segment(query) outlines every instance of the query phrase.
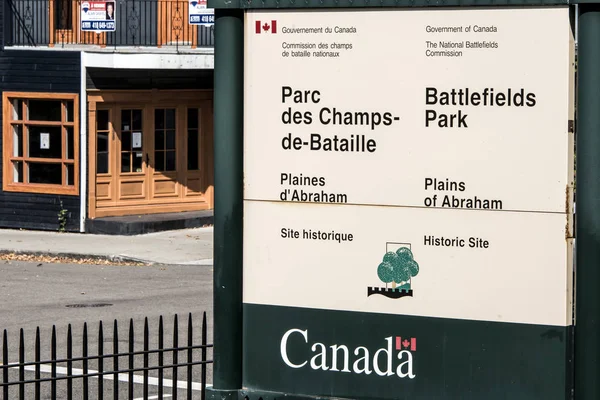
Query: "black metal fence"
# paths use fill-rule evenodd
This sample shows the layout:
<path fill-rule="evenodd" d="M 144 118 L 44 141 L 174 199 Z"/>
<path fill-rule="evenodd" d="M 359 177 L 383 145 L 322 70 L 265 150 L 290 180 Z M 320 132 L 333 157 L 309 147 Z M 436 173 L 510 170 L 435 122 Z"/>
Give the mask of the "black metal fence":
<path fill-rule="evenodd" d="M 0 385 L 4 400 L 13 399 L 71 399 L 75 398 L 90 399 L 134 399 L 136 395 L 136 387 L 144 399 L 152 398 L 161 399 L 165 397 L 177 400 L 179 389 L 185 390 L 184 399 L 205 399 L 207 367 L 212 361 L 207 354 L 212 345 L 207 343 L 207 331 L 206 312 L 202 318 L 200 344 L 194 344 L 193 316 L 189 314 L 187 328 L 187 345 L 179 345 L 180 332 L 178 318 L 174 315 L 172 335 L 172 347 L 165 347 L 165 332 L 162 315 L 159 319 L 156 348 L 150 348 L 150 332 L 148 318 L 144 319 L 143 338 L 143 350 L 135 350 L 136 339 L 133 319 L 130 319 L 127 342 L 129 351 L 119 352 L 119 330 L 117 320 L 113 323 L 112 336 L 112 351 L 106 352 L 104 331 L 102 320 L 98 325 L 97 343 L 88 340 L 88 325 L 84 323 L 81 339 L 81 356 L 73 357 L 73 335 L 71 325 L 68 326 L 66 341 L 66 357 L 59 358 L 57 352 L 57 337 L 56 326 L 52 327 L 50 343 L 50 360 L 42 360 L 42 351 L 40 329 L 36 329 L 34 345 L 30 347 L 26 346 L 24 331 L 20 330 L 18 345 L 18 362 L 10 362 L 8 333 L 4 329 L 2 356 L 2 381 Z M 200 388 L 194 381 L 194 366 L 200 366 Z M 34 361 L 26 361 L 25 356 L 27 349 L 34 351 Z M 180 369 L 185 369 L 185 381 L 178 381 Z M 95 355 L 90 354 L 90 344 L 97 344 Z M 157 388 L 157 393 L 150 393 L 150 378 L 154 381 L 152 389 Z M 165 393 L 165 387 L 172 387 L 170 394 Z M 150 377 L 150 371 L 155 372 L 156 377 Z M 193 353 L 200 353 L 199 360 Z M 105 385 L 107 379 L 113 383 Z M 134 373 L 144 374 L 142 378 Z M 127 384 L 119 384 L 122 380 Z"/>
<path fill-rule="evenodd" d="M 88 3 L 84 0 L 1 0 L 7 2 L 4 6 L 5 22 L 2 26 L 4 46 L 55 46 L 68 47 L 74 45 L 95 45 L 108 48 L 126 47 L 148 47 L 187 48 L 188 49 L 214 47 L 214 26 L 193 25 L 189 23 L 189 0 L 114 0 L 114 20 L 115 30 L 107 32 L 82 31 L 82 4 Z"/>

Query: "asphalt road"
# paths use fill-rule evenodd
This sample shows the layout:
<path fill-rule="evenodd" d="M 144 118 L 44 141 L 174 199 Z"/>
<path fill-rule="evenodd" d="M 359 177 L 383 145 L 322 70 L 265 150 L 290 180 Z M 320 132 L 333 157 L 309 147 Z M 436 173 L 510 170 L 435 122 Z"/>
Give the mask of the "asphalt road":
<path fill-rule="evenodd" d="M 208 343 L 212 343 L 212 266 L 101 266 L 13 262 L 1 261 L 0 266 L 0 330 L 7 330 L 9 342 L 8 361 L 12 363 L 19 360 L 18 346 L 20 328 L 24 329 L 25 355 L 26 361 L 34 361 L 35 327 L 41 328 L 41 360 L 50 360 L 52 326 L 56 326 L 58 359 L 67 357 L 67 326 L 72 325 L 73 357 L 82 355 L 82 338 L 84 321 L 88 326 L 88 355 L 98 355 L 99 321 L 103 323 L 103 352 L 112 353 L 114 320 L 118 321 L 118 352 L 128 352 L 129 321 L 133 318 L 135 337 L 135 351 L 143 350 L 144 319 L 148 317 L 149 331 L 149 349 L 157 349 L 159 316 L 164 318 L 164 348 L 173 346 L 173 318 L 177 313 L 179 321 L 178 341 L 180 346 L 187 344 L 188 315 L 192 313 L 194 345 L 201 343 L 201 327 L 203 312 L 207 315 Z M 143 399 L 143 372 L 136 372 L 134 379 L 134 399 Z M 157 398 L 157 371 L 149 371 L 149 386 L 148 399 Z M 165 398 L 172 398 L 172 368 L 164 371 Z M 119 376 L 119 398 L 128 399 L 128 375 Z M 103 378 L 104 398 L 113 398 L 113 376 Z M 90 399 L 97 399 L 98 378 L 89 378 Z M 178 386 L 186 386 L 187 370 L 183 367 L 178 369 Z M 201 381 L 201 367 L 194 366 L 192 380 L 196 389 Z M 82 379 L 77 379 L 73 382 L 75 398 L 82 398 Z M 66 380 L 57 384 L 58 399 L 66 399 Z M 50 383 L 42 383 L 42 398 L 49 398 Z M 120 369 L 128 368 L 129 357 L 122 357 L 118 360 Z M 113 359 L 105 359 L 104 370 L 113 370 Z M 143 367 L 143 356 L 135 356 L 135 368 Z M 33 399 L 33 385 L 27 385 L 26 399 Z M 73 365 L 75 375 L 81 373 L 82 363 L 77 361 Z M 94 359 L 88 366 L 90 374 L 99 369 Z M 50 365 L 42 367 L 41 378 L 48 378 Z M 164 365 L 172 364 L 172 351 L 164 356 Z M 18 398 L 17 387 L 11 387 L 9 399 Z M 149 366 L 157 365 L 157 354 L 149 356 Z M 187 361 L 187 352 L 179 352 L 179 363 Z M 18 379 L 18 370 L 14 369 L 10 371 L 10 380 Z M 67 364 L 58 364 L 59 375 L 64 375 Z M 212 369 L 209 363 L 206 383 L 211 384 Z M 200 350 L 193 350 L 193 361 L 200 360 Z M 26 379 L 35 377 L 29 366 L 25 372 Z M 186 390 L 180 388 L 178 398 L 186 398 Z M 200 391 L 193 390 L 193 399 L 200 398 Z M 208 357 L 212 360 L 212 352 L 209 348 Z"/>

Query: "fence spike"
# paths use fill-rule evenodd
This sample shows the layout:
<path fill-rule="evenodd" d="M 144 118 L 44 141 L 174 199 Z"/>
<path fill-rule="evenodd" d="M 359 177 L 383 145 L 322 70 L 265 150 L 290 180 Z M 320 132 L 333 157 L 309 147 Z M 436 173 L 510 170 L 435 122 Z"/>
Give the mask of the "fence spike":
<path fill-rule="evenodd" d="M 117 371 L 119 370 L 118 344 L 118 326 L 116 318 L 114 321 L 113 332 L 113 369 L 115 372 L 113 378 L 113 394 L 114 400 L 118 400 L 119 396 L 119 382 L 118 375 Z"/>
<path fill-rule="evenodd" d="M 177 368 L 178 360 L 178 349 L 177 351 L 178 345 L 178 315 L 176 314 L 174 315 L 173 330 L 173 370 L 172 374 L 173 378 L 173 382 L 172 399 L 177 400 L 177 396 L 178 392 L 177 388 L 178 374 L 178 366 Z"/>
<path fill-rule="evenodd" d="M 134 354 L 133 356 L 134 348 L 134 326 L 133 319 L 130 319 L 129 336 L 129 378 L 128 382 L 129 388 L 129 400 L 134 400 L 134 383 L 133 381 L 134 375 L 133 371 L 134 367 Z"/>
<path fill-rule="evenodd" d="M 104 367 L 103 358 L 104 353 L 103 348 L 104 343 L 103 332 L 103 325 L 102 321 L 99 322 L 98 341 L 98 363 L 97 361 L 99 377 L 98 378 L 98 400 L 103 400 L 103 395 L 104 389 L 103 385 L 104 381 L 103 376 Z"/>
<path fill-rule="evenodd" d="M 56 363 L 57 355 L 56 330 L 56 326 L 54 324 L 52 328 L 51 341 L 51 376 L 53 379 L 51 382 L 51 399 L 56 400 L 57 386 L 55 378 L 57 377 L 57 367 Z"/>
<path fill-rule="evenodd" d="M 73 346 L 72 339 L 72 328 L 71 324 L 68 324 L 67 335 L 67 373 L 68 377 L 67 382 L 67 400 L 73 400 L 73 382 L 72 377 L 73 373 L 72 370 L 73 366 L 72 357 L 73 359 L 72 350 Z"/>
<path fill-rule="evenodd" d="M 82 345 L 83 370 L 83 399 L 88 400 L 88 376 L 87 378 L 88 370 L 88 340 L 87 327 L 87 323 L 84 322 L 83 330 Z"/>
<path fill-rule="evenodd" d="M 148 319 L 149 318 L 145 317 L 144 326 L 144 336 L 143 341 L 144 345 L 143 360 L 144 369 L 143 374 L 143 398 L 146 399 L 148 398 L 148 386 L 149 382 L 148 377 L 148 364 L 149 336 Z"/>
<path fill-rule="evenodd" d="M 188 364 L 187 369 L 187 396 L 188 400 L 192 400 L 192 356 L 193 336 L 192 315 L 193 314 L 189 313 L 188 322 L 188 343 L 187 360 Z"/>
<path fill-rule="evenodd" d="M 163 333 L 163 317 L 164 316 L 160 315 L 159 320 L 158 345 L 158 400 L 163 400 L 163 368 L 164 363 L 163 354 L 164 342 Z M 175 391 L 176 389 L 176 383 L 175 385 Z"/>
<path fill-rule="evenodd" d="M 22 364 L 25 363 L 25 353 L 24 336 L 24 332 L 23 328 L 20 329 L 19 350 L 19 365 L 20 363 L 19 370 L 19 379 L 21 383 L 19 385 L 19 400 L 25 400 L 25 386 L 23 382 L 24 380 L 24 371 L 25 373 L 24 367 Z"/>
<path fill-rule="evenodd" d="M 5 366 L 9 363 L 8 350 L 8 337 L 7 339 L 8 334 L 6 329 L 4 329 L 3 334 L 3 354 L 2 358 L 3 372 L 3 382 L 6 386 L 3 386 L 3 399 L 9 399 L 9 386 L 5 384 L 7 384 L 9 380 L 8 373 L 8 368 Z"/>
<path fill-rule="evenodd" d="M 35 381 L 36 379 L 34 395 L 36 400 L 40 400 L 41 394 L 41 383 L 38 381 L 41 377 L 41 365 L 40 361 L 41 359 L 41 345 L 40 330 L 39 325 L 36 329 L 35 347 L 34 351 L 35 365 Z"/>

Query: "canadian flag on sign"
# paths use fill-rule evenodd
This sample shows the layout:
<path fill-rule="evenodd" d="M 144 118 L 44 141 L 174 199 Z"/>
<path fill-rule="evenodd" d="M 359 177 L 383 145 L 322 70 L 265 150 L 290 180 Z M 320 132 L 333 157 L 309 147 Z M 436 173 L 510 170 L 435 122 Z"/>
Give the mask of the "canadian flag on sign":
<path fill-rule="evenodd" d="M 396 350 L 401 350 L 406 349 L 407 351 L 410 347 L 410 351 L 416 351 L 416 338 L 406 338 L 402 339 L 402 337 L 396 337 Z"/>
<path fill-rule="evenodd" d="M 259 34 L 264 31 L 266 33 L 277 33 L 277 22 L 276 20 L 272 20 L 271 19 L 270 24 L 267 22 L 262 22 L 258 19 L 255 23 L 256 33 Z"/>

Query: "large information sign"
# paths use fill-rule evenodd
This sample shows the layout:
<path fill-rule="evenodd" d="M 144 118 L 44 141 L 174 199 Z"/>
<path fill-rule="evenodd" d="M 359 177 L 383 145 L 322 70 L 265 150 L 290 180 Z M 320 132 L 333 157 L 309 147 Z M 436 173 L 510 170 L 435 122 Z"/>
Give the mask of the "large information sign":
<path fill-rule="evenodd" d="M 573 44 L 568 7 L 498 9 L 250 11 L 246 14 L 244 150 L 244 387 L 291 393 L 374 399 L 564 399 L 569 387 L 568 369 L 572 300 L 571 204 L 572 172 L 572 72 Z"/>

